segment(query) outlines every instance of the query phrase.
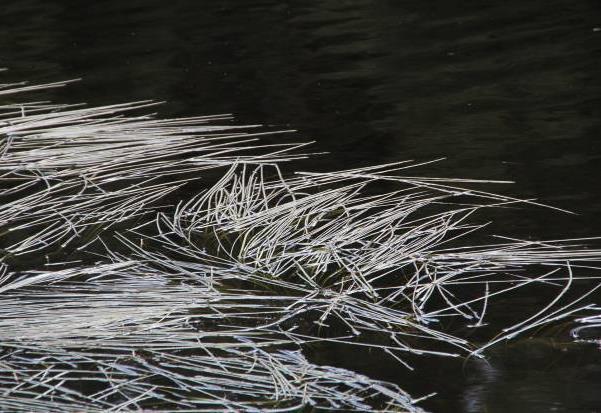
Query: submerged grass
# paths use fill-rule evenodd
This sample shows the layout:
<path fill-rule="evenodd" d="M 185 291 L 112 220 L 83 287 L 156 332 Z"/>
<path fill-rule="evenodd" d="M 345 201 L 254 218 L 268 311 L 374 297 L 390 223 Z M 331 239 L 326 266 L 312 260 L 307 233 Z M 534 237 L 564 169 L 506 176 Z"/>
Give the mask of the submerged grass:
<path fill-rule="evenodd" d="M 523 332 L 578 315 L 582 325 L 572 330 L 576 338 L 599 326 L 597 267 L 601 251 L 581 245 L 581 240 L 525 241 L 504 238 L 488 245 L 470 245 L 470 234 L 484 227 L 469 221 L 475 211 L 519 203 L 536 203 L 467 188 L 473 180 L 404 176 L 406 170 L 419 165 L 406 162 L 326 173 L 284 173 L 281 163 L 306 157 L 299 151 L 305 144 L 260 145 L 261 128 L 231 126 L 227 115 L 160 120 L 151 115 L 136 115 L 155 103 L 139 102 L 94 108 L 35 102 L 3 104 L 0 114 L 0 411 L 135 411 L 140 409 L 198 411 L 234 410 L 297 411 L 307 407 L 353 411 L 422 411 L 401 388 L 343 369 L 313 364 L 302 355 L 303 346 L 322 341 L 377 349 L 411 369 L 405 356 L 481 356 L 486 348 Z M 505 327 L 494 326 L 486 343 L 476 344 L 446 326 L 451 319 L 471 329 L 485 327 L 494 301 L 519 290 L 554 292 L 554 296 L 536 312 Z M 19 93 L 66 85 L 62 83 L 34 86 L 22 84 L 0 85 L 0 98 L 6 100 Z M 583 279 L 587 289 L 572 293 Z"/>

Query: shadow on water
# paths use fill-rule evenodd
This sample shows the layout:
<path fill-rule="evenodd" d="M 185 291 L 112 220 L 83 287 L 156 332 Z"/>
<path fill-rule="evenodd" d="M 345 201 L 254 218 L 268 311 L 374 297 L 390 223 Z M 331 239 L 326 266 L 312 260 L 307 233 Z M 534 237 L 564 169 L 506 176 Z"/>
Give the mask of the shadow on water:
<path fill-rule="evenodd" d="M 601 118 L 601 5 L 595 1 L 416 2 L 402 1 L 283 1 L 211 2 L 138 0 L 97 2 L 22 0 L 3 3 L 0 30 L 0 65 L 12 69 L 6 77 L 36 81 L 82 77 L 86 80 L 76 87 L 44 93 L 44 99 L 101 104 L 142 99 L 163 99 L 170 102 L 160 110 L 166 115 L 235 113 L 242 124 L 261 122 L 281 128 L 297 128 L 303 137 L 316 140 L 315 150 L 332 152 L 327 158 L 318 158 L 301 165 L 307 169 L 336 169 L 410 158 L 425 160 L 446 156 L 448 161 L 423 168 L 419 174 L 517 180 L 517 184 L 496 191 L 533 198 L 581 213 L 576 217 L 545 210 L 498 212 L 484 219 L 495 218 L 497 232 L 523 237 L 565 238 L 601 234 L 599 177 Z M 496 412 L 517 411 L 542 412 L 552 411 L 589 412 L 601 406 L 599 353 L 596 347 L 570 343 L 566 332 L 535 339 L 522 339 L 491 351 L 489 363 L 420 359 L 412 373 L 387 360 L 350 350 L 320 349 L 312 356 L 318 360 L 356 369 L 396 382 L 415 395 L 438 391 L 440 396 L 424 404 L 435 411 Z"/>

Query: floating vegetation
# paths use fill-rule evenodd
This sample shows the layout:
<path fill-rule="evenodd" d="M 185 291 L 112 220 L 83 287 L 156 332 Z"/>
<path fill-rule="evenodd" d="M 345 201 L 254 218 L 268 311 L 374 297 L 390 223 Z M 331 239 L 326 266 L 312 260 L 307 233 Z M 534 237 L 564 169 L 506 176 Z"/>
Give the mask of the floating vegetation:
<path fill-rule="evenodd" d="M 304 158 L 303 144 L 259 144 L 262 128 L 232 126 L 227 115 L 160 120 L 142 112 L 155 104 L 147 101 L 93 108 L 37 102 L 3 104 L 0 113 L 0 410 L 49 412 L 82 411 L 214 411 L 218 410 L 299 411 L 307 407 L 351 411 L 421 411 L 414 400 L 397 386 L 339 368 L 314 364 L 303 355 L 303 349 L 320 342 L 372 348 L 411 370 L 410 357 L 482 357 L 484 349 L 531 329 L 578 316 L 584 325 L 573 330 L 576 337 L 587 327 L 599 327 L 597 270 L 601 250 L 584 247 L 580 240 L 532 242 L 499 237 L 496 243 L 472 245 L 470 236 L 484 227 L 469 220 L 476 211 L 521 203 L 539 204 L 469 188 L 470 184 L 494 182 L 407 176 L 404 172 L 420 164 L 405 162 L 326 173 L 286 173 L 281 163 Z M 536 312 L 503 327 L 487 325 L 496 301 L 521 291 L 544 291 L 550 300 Z M 36 86 L 22 84 L 0 85 L 0 97 L 4 102 L 19 93 L 63 86 L 65 82 Z M 452 319 L 469 329 L 480 328 L 489 336 L 476 344 L 458 329 L 447 328 Z"/>
<path fill-rule="evenodd" d="M 580 325 L 572 329 L 571 332 L 572 337 L 576 340 L 598 344 L 601 349 L 601 307 L 594 308 L 596 314 L 575 320 Z"/>

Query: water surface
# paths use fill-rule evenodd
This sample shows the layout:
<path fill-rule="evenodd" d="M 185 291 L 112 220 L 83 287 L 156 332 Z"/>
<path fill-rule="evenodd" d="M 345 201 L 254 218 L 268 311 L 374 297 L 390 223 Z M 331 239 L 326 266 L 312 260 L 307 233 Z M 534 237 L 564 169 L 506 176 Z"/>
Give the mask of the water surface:
<path fill-rule="evenodd" d="M 51 81 L 82 76 L 85 80 L 75 87 L 44 93 L 43 99 L 104 104 L 143 99 L 168 100 L 160 110 L 163 115 L 234 113 L 241 123 L 261 123 L 300 130 L 295 139 L 316 140 L 315 150 L 332 152 L 301 165 L 306 169 L 344 168 L 405 159 L 427 160 L 447 156 L 444 162 L 423 168 L 415 174 L 513 180 L 515 185 L 490 189 L 523 197 L 536 197 L 548 203 L 580 213 L 576 217 L 538 208 L 492 214 L 494 231 L 522 237 L 555 238 L 601 235 L 601 167 L 601 4 L 597 1 L 423 1 L 309 0 L 294 2 L 267 0 L 201 2 L 197 1 L 113 0 L 98 2 L 30 0 L 6 1 L 0 10 L 0 65 L 12 69 L 4 78 Z M 413 373 L 385 359 L 357 350 L 321 349 L 311 356 L 322 362 L 352 368 L 396 382 L 417 396 L 436 391 L 440 394 L 423 405 L 435 412 L 592 412 L 601 410 L 601 351 L 595 347 L 570 343 L 567 327 L 493 348 L 487 362 L 437 359 L 417 361 Z M 534 312 L 541 300 L 533 296 L 519 311 Z"/>

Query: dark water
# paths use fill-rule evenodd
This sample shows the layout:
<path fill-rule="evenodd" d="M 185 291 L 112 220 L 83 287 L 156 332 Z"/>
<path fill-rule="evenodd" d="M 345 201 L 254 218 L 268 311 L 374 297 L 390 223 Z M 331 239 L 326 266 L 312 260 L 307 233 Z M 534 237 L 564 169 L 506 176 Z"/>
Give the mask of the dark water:
<path fill-rule="evenodd" d="M 332 153 L 302 165 L 309 169 L 349 167 L 405 159 L 426 160 L 446 156 L 446 161 L 415 172 L 428 175 L 517 180 L 517 184 L 493 190 L 522 197 L 536 197 L 545 202 L 580 213 L 577 217 L 544 210 L 522 210 L 517 214 L 496 216 L 496 232 L 525 237 L 562 238 L 601 234 L 601 6 L 599 0 L 543 1 L 425 1 L 309 0 L 290 2 L 269 0 L 229 1 L 96 1 L 4 0 L 0 4 L 0 65 L 12 69 L 4 78 L 37 81 L 84 77 L 81 85 L 43 95 L 55 100 L 101 104 L 150 98 L 169 101 L 161 110 L 164 115 L 235 113 L 241 122 L 260 123 L 300 130 L 298 139 L 315 139 L 315 149 Z M 601 351 L 591 346 L 571 344 L 565 330 L 531 340 L 523 339 L 492 350 L 488 364 L 445 360 L 422 360 L 414 373 L 372 354 L 323 350 L 316 358 L 397 382 L 417 396 L 438 390 L 439 395 L 423 405 L 435 412 L 601 412 Z"/>

